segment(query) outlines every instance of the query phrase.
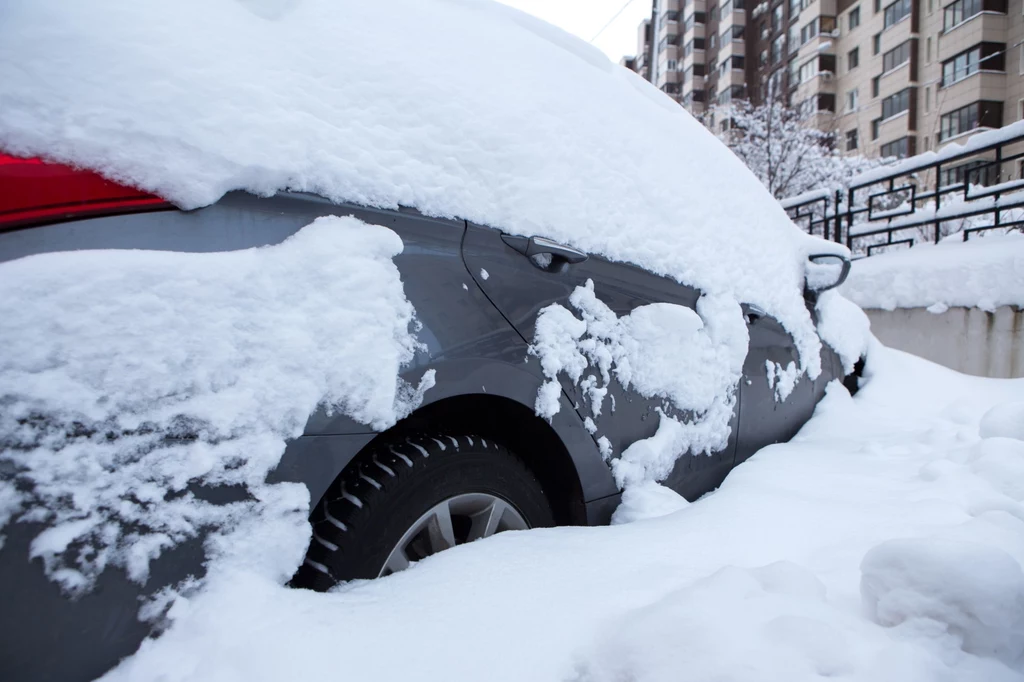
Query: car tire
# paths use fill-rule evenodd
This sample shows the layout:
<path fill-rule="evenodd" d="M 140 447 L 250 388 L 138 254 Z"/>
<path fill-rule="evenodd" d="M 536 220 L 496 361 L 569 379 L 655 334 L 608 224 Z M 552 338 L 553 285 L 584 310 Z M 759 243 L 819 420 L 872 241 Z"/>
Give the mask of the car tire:
<path fill-rule="evenodd" d="M 346 580 L 378 578 L 401 569 L 404 560 L 417 561 L 443 549 L 508 529 L 531 528 L 554 525 L 552 510 L 539 481 L 520 459 L 504 446 L 479 436 L 436 434 L 372 446 L 355 458 L 316 507 L 311 518 L 313 535 L 305 561 L 291 583 L 295 586 L 324 591 Z"/>

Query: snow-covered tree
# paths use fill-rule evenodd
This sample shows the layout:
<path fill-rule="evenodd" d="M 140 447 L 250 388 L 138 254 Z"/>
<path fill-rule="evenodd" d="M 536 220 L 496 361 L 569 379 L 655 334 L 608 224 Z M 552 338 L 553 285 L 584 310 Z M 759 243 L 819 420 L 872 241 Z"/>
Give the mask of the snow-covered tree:
<path fill-rule="evenodd" d="M 823 131 L 807 125 L 798 110 L 785 106 L 780 100 L 758 106 L 742 101 L 714 108 L 708 121 L 719 123 L 714 128 L 715 132 L 754 173 L 776 198 L 781 199 L 798 195 L 813 189 L 842 189 L 851 177 L 879 165 L 880 161 L 856 155 L 844 156 L 837 151 L 837 138 L 835 131 Z"/>

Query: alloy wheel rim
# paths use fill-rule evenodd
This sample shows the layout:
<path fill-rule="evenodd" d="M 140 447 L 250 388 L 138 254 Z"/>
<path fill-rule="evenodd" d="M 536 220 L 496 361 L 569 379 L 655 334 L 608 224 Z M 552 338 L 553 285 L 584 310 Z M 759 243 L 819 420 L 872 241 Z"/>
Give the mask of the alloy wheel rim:
<path fill-rule="evenodd" d="M 455 546 L 490 536 L 506 530 L 522 530 L 530 528 L 528 522 L 509 502 L 497 496 L 485 493 L 466 493 L 445 499 L 432 507 L 407 529 L 388 556 L 378 575 L 382 577 L 404 570 L 412 563 Z"/>

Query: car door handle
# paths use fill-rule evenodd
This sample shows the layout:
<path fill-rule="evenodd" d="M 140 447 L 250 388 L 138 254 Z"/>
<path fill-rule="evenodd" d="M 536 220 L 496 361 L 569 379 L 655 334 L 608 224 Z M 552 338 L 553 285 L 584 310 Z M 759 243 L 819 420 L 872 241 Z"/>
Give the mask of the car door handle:
<path fill-rule="evenodd" d="M 753 323 L 766 316 L 768 314 L 762 309 L 756 305 L 748 304 L 743 304 L 742 309 L 745 321 L 748 325 Z"/>
<path fill-rule="evenodd" d="M 572 264 L 580 263 L 588 259 L 588 254 L 574 248 L 560 244 L 549 239 L 537 236 L 525 237 L 503 234 L 502 239 L 507 245 L 529 258 L 543 254 L 547 254 L 556 259 Z"/>

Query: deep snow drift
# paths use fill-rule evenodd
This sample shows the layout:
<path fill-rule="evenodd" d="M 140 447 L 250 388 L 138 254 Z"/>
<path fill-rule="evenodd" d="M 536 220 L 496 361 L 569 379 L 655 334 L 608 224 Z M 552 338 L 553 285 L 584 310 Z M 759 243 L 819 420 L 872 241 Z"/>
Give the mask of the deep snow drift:
<path fill-rule="evenodd" d="M 807 252 L 843 249 L 804 234 L 737 158 L 675 102 L 586 43 L 529 15 L 488 0 L 182 0 L 158 6 L 110 0 L 70 3 L 59 0 L 7 0 L 0 35 L 0 150 L 81 164 L 155 192 L 188 208 L 208 204 L 232 188 L 267 194 L 286 187 L 373 206 L 411 205 L 429 214 L 466 218 L 521 235 L 542 235 L 615 260 L 631 262 L 736 301 L 755 304 L 779 319 L 795 337 L 805 369 L 815 378 L 819 370 L 819 345 L 801 295 Z M 741 318 L 738 308 L 722 313 Z"/>
<path fill-rule="evenodd" d="M 967 242 L 962 242 L 962 234 L 954 234 L 936 245 L 923 243 L 912 248 L 877 255 L 855 261 L 848 279 L 841 289 L 843 295 L 864 308 L 879 308 L 889 310 L 900 308 L 931 308 L 938 313 L 952 306 L 976 307 L 989 311 L 1004 305 L 1024 305 L 1024 234 L 1013 232 L 1005 235 L 974 236 Z"/>
<path fill-rule="evenodd" d="M 826 677 L 865 682 L 1024 680 L 1024 447 L 1019 426 L 1024 420 L 1024 380 L 991 380 L 963 376 L 900 352 L 874 347 L 865 385 L 854 399 L 835 383 L 811 420 L 792 443 L 767 447 L 733 472 L 718 491 L 693 504 L 671 504 L 672 493 L 648 491 L 647 500 L 632 500 L 621 521 L 674 510 L 667 516 L 604 528 L 565 528 L 505 534 L 431 557 L 408 571 L 378 581 L 350 584 L 329 595 L 284 589 L 253 571 L 238 568 L 213 576 L 205 592 L 174 605 L 172 629 L 106 676 L 110 680 L 250 680 L 325 679 L 340 672 L 354 680 L 664 681 L 677 680 L 817 680 Z"/>

